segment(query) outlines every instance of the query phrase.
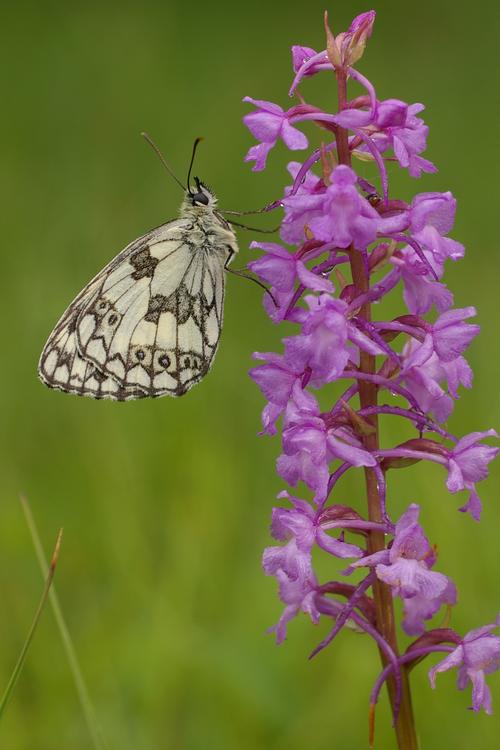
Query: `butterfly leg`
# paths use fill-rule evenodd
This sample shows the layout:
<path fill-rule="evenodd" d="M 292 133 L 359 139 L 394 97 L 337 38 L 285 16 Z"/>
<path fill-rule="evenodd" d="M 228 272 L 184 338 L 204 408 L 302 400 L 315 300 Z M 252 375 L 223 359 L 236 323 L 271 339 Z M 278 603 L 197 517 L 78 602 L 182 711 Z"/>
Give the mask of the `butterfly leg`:
<path fill-rule="evenodd" d="M 280 227 L 275 227 L 270 229 L 266 229 L 253 227 L 240 223 L 236 222 L 232 220 L 227 221 L 232 225 L 244 229 L 260 233 L 274 233 L 278 231 Z"/>
<path fill-rule="evenodd" d="M 229 263 L 230 263 L 235 253 L 233 249 L 228 246 L 229 253 L 228 257 L 225 262 L 224 266 L 224 270 L 232 274 L 241 278 L 244 278 L 253 282 L 263 289 L 271 298 L 273 302 L 276 307 L 278 306 L 276 301 L 274 297 L 268 287 L 266 286 L 256 278 L 248 273 L 243 269 L 233 269 L 229 267 Z"/>

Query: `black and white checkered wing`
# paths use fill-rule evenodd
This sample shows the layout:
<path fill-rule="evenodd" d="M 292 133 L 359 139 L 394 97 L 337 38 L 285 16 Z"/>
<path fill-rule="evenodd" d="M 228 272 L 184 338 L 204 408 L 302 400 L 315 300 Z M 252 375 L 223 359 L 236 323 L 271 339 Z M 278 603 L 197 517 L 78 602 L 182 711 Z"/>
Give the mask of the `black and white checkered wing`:
<path fill-rule="evenodd" d="M 224 266 L 232 252 L 227 244 L 193 230 L 193 225 L 185 218 L 166 224 L 148 233 L 127 247 L 88 284 L 69 307 L 53 331 L 42 353 L 39 366 L 39 376 L 48 386 L 65 391 L 94 397 L 124 400 L 163 395 L 180 396 L 202 379 L 209 369 L 216 351 L 222 326 L 225 275 Z"/>

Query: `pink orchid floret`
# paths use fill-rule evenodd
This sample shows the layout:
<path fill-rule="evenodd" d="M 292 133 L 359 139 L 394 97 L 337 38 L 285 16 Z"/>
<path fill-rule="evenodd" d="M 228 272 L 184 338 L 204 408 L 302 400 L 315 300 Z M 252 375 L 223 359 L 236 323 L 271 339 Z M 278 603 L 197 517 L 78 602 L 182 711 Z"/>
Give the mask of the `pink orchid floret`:
<path fill-rule="evenodd" d="M 309 312 L 303 314 L 303 323 L 301 333 L 284 339 L 286 356 L 287 361 L 299 370 L 303 371 L 308 367 L 310 371 L 310 382 L 319 386 L 337 379 L 342 373 L 349 359 L 349 351 L 347 347 L 348 333 L 348 325 L 345 315 L 347 305 L 341 300 L 332 299 L 331 295 L 323 294 L 318 297 L 308 294 L 305 299 L 309 307 Z"/>
<path fill-rule="evenodd" d="M 401 167 L 408 168 L 409 174 L 413 177 L 420 177 L 422 172 L 437 172 L 434 164 L 418 155 L 426 149 L 426 142 L 429 129 L 422 119 L 416 116 L 425 108 L 423 104 L 417 103 L 409 105 L 402 101 L 395 99 L 389 99 L 378 103 L 376 120 L 374 126 L 382 137 L 375 141 L 381 150 L 392 148 Z"/>
<path fill-rule="evenodd" d="M 433 282 L 437 285 L 436 279 L 440 279 L 444 272 L 445 261 L 449 259 L 456 261 L 463 257 L 464 249 L 463 245 L 449 237 L 444 237 L 434 225 L 427 224 L 417 231 L 412 230 L 411 237 L 413 241 L 417 243 L 421 250 L 421 254 L 417 255 L 414 247 L 407 245 L 395 253 L 393 263 L 404 271 L 405 281 L 413 275 L 415 276 L 414 283 L 420 284 Z M 421 311 L 427 313 L 427 308 Z M 381 228 L 384 230 L 384 221 Z M 420 279 L 417 277 L 426 277 Z"/>
<path fill-rule="evenodd" d="M 280 231 L 281 240 L 291 244 L 299 244 L 305 241 L 305 229 L 312 219 L 321 215 L 326 186 L 322 180 L 309 171 L 293 195 L 291 186 L 285 187 L 285 196 L 281 201 L 285 212 Z M 297 162 L 290 162 L 287 168 L 293 179 L 295 179 L 302 165 Z"/>
<path fill-rule="evenodd" d="M 456 241 L 451 238 L 442 236 L 438 230 L 433 225 L 427 225 L 417 232 L 412 232 L 412 238 L 417 241 L 421 248 L 429 253 L 428 257 L 431 266 L 433 270 L 439 278 L 443 275 L 445 261 L 449 259 L 455 261 L 461 259 L 464 255 L 464 248 L 462 244 Z"/>
<path fill-rule="evenodd" d="M 403 297 L 408 310 L 414 315 L 422 315 L 426 313 L 434 306 L 439 313 L 444 312 L 452 306 L 454 300 L 453 295 L 446 285 L 436 280 L 430 275 L 430 268 L 439 278 L 442 274 L 442 267 L 438 268 L 433 255 L 424 247 L 422 251 L 427 262 L 425 264 L 409 245 L 397 252 L 391 259 L 392 264 L 397 268 L 400 273 L 404 288 Z"/>
<path fill-rule="evenodd" d="M 295 319 L 302 324 L 301 334 L 284 339 L 287 360 L 295 369 L 303 371 L 307 368 L 310 372 L 310 384 L 317 387 L 340 377 L 349 360 L 351 350 L 348 345 L 348 339 L 354 340 L 363 350 L 375 355 L 384 353 L 380 347 L 356 329 L 346 318 L 347 304 L 342 300 L 333 298 L 327 294 L 320 294 L 319 296 L 307 295 L 303 298 L 309 307 L 308 311 L 301 310 Z"/>
<path fill-rule="evenodd" d="M 453 400 L 439 384 L 446 378 L 446 373 L 433 349 L 432 337 L 428 335 L 422 343 L 412 341 L 404 346 L 402 360 L 402 365 L 399 376 L 411 392 L 423 412 L 432 414 L 437 421 L 441 423 L 447 420 L 453 409 Z"/>
<path fill-rule="evenodd" d="M 440 235 L 445 235 L 449 233 L 453 227 L 455 219 L 456 207 L 456 200 L 450 191 L 444 193 L 434 192 L 421 193 L 416 195 L 412 200 L 410 212 L 411 232 L 416 233 L 421 231 L 427 226 L 432 226 L 438 231 Z"/>
<path fill-rule="evenodd" d="M 268 243 L 252 242 L 249 248 L 254 249 L 258 248 L 264 251 L 264 255 L 248 264 L 248 268 L 258 275 L 264 281 L 270 285 L 272 291 L 288 296 L 294 290 L 297 283 L 301 283 L 306 288 L 319 292 L 333 292 L 334 287 L 331 281 L 309 270 L 300 256 L 290 252 L 277 243 Z"/>
<path fill-rule="evenodd" d="M 256 359 L 265 360 L 266 364 L 250 369 L 250 375 L 257 384 L 268 401 L 262 413 L 263 431 L 271 436 L 276 433 L 276 422 L 285 409 L 291 396 L 294 384 L 302 376 L 302 372 L 297 372 L 291 368 L 282 356 L 271 352 L 267 353 L 256 352 L 252 355 Z"/>
<path fill-rule="evenodd" d="M 407 635 L 419 636 L 425 631 L 426 621 L 430 620 L 440 610 L 443 605 L 450 607 L 456 605 L 458 596 L 455 584 L 448 578 L 448 584 L 436 598 L 429 598 L 423 594 L 418 594 L 413 597 L 404 599 L 404 616 L 402 622 L 402 626 Z"/>
<path fill-rule="evenodd" d="M 486 431 L 470 433 L 458 441 L 450 453 L 448 468 L 449 472 L 447 486 L 450 492 L 454 493 L 467 487 L 469 483 L 477 482 L 485 479 L 488 475 L 488 466 L 498 453 L 498 447 L 493 447 L 479 442 L 489 437 L 499 438 L 495 430 L 491 429 Z"/>
<path fill-rule="evenodd" d="M 327 57 L 325 52 L 319 53 L 310 47 L 298 45 L 294 45 L 291 49 L 292 55 L 292 66 L 295 73 L 303 69 L 302 77 L 308 77 L 314 75 L 321 70 L 330 69 L 331 71 L 332 66 Z"/>
<path fill-rule="evenodd" d="M 459 510 L 470 513 L 477 522 L 480 518 L 482 508 L 480 500 L 475 487 L 476 482 L 484 480 L 488 475 L 488 464 L 498 455 L 499 448 L 490 446 L 479 442 L 485 438 L 490 437 L 499 438 L 495 430 L 491 429 L 487 431 L 472 433 L 459 440 L 449 454 L 448 465 L 448 476 L 446 485 L 451 494 L 467 489 L 470 493 L 468 502 Z"/>
<path fill-rule="evenodd" d="M 463 257 L 464 249 L 461 244 L 445 236 L 453 227 L 456 207 L 456 201 L 450 192 L 445 193 L 421 193 L 414 198 L 408 212 L 408 226 L 412 239 L 417 242 L 422 251 L 419 256 L 414 247 L 408 245 L 395 253 L 391 261 L 400 271 L 404 287 L 404 299 L 410 312 L 417 314 L 425 314 L 434 305 L 439 312 L 445 312 L 453 305 L 453 296 L 446 286 L 438 281 L 443 275 L 445 261 L 449 258 L 456 260 Z"/>
<path fill-rule="evenodd" d="M 432 688 L 436 687 L 436 675 L 453 668 L 458 668 L 457 683 L 458 690 L 464 690 L 470 681 L 472 687 L 472 704 L 471 709 L 476 712 L 482 709 L 488 714 L 492 713 L 491 693 L 486 683 L 486 675 L 490 674 L 500 668 L 500 638 L 491 632 L 500 625 L 500 615 L 495 623 L 470 631 L 463 639 L 460 645 L 429 671 L 429 678 Z"/>
<path fill-rule="evenodd" d="M 292 95 L 303 78 L 313 75 L 322 70 L 328 69 L 332 70 L 335 65 L 341 65 L 350 66 L 360 59 L 363 54 L 367 40 L 371 35 L 376 15 L 374 11 L 368 11 L 356 17 L 351 24 L 347 32 L 342 32 L 332 39 L 327 50 L 316 52 L 311 48 L 297 45 L 292 47 L 292 58 L 293 68 L 296 74 L 289 94 Z"/>
<path fill-rule="evenodd" d="M 376 466 L 376 460 L 369 452 L 362 448 L 360 442 L 350 430 L 341 427 L 334 429 L 328 428 L 325 420 L 321 417 L 317 401 L 312 395 L 301 388 L 297 382 L 293 387 L 292 397 L 287 406 L 283 432 L 283 453 L 277 460 L 278 473 L 290 486 L 295 486 L 298 481 L 302 481 L 315 492 L 315 501 L 320 504 L 327 497 L 330 462 L 337 458 L 354 466 Z"/>
<path fill-rule="evenodd" d="M 305 135 L 290 124 L 287 113 L 280 106 L 268 101 L 254 99 L 246 96 L 243 101 L 254 104 L 257 109 L 244 117 L 243 121 L 253 135 L 261 143 L 250 148 L 244 161 L 256 161 L 252 171 L 262 171 L 265 167 L 268 153 L 275 145 L 280 138 L 284 141 L 285 145 L 292 150 L 299 150 L 307 148 L 308 141 Z"/>
<path fill-rule="evenodd" d="M 357 178 L 353 170 L 344 165 L 339 165 L 331 174 L 331 183 L 321 197 L 321 214 L 310 219 L 309 224 L 310 229 L 317 239 L 333 243 L 341 248 L 345 248 L 352 244 L 358 249 L 365 249 L 368 244 L 375 240 L 379 221 L 379 215 L 366 199 L 361 196 L 356 188 Z"/>
<path fill-rule="evenodd" d="M 270 284 L 270 294 L 265 296 L 264 305 L 270 317 L 276 322 L 280 322 L 283 318 L 294 295 L 296 287 L 300 285 L 313 291 L 322 292 L 332 292 L 334 288 L 332 282 L 323 276 L 308 269 L 300 252 L 294 253 L 290 252 L 277 243 L 268 243 L 252 242 L 250 245 L 251 249 L 260 249 L 265 252 L 262 256 L 248 264 L 248 268 L 259 276 L 265 284 Z M 314 257 L 314 252 L 310 252 L 307 257 Z"/>
<path fill-rule="evenodd" d="M 480 331 L 479 325 L 473 325 L 463 322 L 467 319 L 476 315 L 476 311 L 474 307 L 466 307 L 468 308 L 450 310 L 442 314 L 431 327 L 434 350 L 438 356 L 440 361 L 446 363 L 454 360 L 463 353 L 473 339 Z"/>
<path fill-rule="evenodd" d="M 451 494 L 464 490 L 469 490 L 469 498 L 466 504 L 458 510 L 470 513 L 474 520 L 479 521 L 482 508 L 480 499 L 475 488 L 475 483 L 488 477 L 488 466 L 498 453 L 499 448 L 480 443 L 482 439 L 490 437 L 498 438 L 496 431 L 492 430 L 472 433 L 457 441 L 451 450 L 432 441 L 423 443 L 419 448 L 423 450 L 422 457 L 426 455 L 427 450 L 436 457 L 431 459 L 446 466 L 448 473 L 446 485 Z M 408 454 L 406 448 L 398 452 L 399 457 L 406 455 L 413 458 L 417 457 L 411 448 Z"/>
<path fill-rule="evenodd" d="M 330 554 L 340 558 L 358 557 L 363 553 L 357 545 L 349 544 L 326 533 L 316 511 L 306 501 L 290 496 L 287 492 L 283 492 L 277 497 L 289 499 L 293 508 L 273 508 L 271 528 L 273 537 L 279 541 L 287 541 L 286 545 L 266 548 L 263 554 L 263 566 L 266 573 L 275 576 L 279 585 L 280 598 L 286 607 L 278 623 L 270 629 L 276 633 L 277 643 L 281 643 L 286 639 L 287 623 L 301 611 L 309 615 L 314 624 L 318 622 L 320 614 L 316 605 L 316 597 L 318 586 L 317 579 L 312 567 L 311 553 L 314 543 Z"/>
<path fill-rule="evenodd" d="M 278 494 L 278 499 L 288 499 L 294 508 L 277 507 L 273 509 L 271 531 L 274 538 L 280 541 L 286 541 L 294 537 L 297 547 L 305 552 L 311 552 L 315 543 L 325 551 L 339 558 L 350 558 L 362 556 L 362 550 L 357 546 L 335 538 L 325 532 L 319 513 L 310 504 L 303 500 L 290 495 L 286 490 Z"/>
<path fill-rule="evenodd" d="M 283 547 L 269 547 L 264 550 L 262 564 L 266 574 L 275 576 L 278 582 L 280 599 L 286 606 L 277 624 L 269 630 L 276 633 L 276 640 L 278 644 L 282 643 L 286 638 L 288 622 L 292 619 L 301 611 L 309 615 L 313 623 L 318 623 L 320 615 L 315 602 L 318 583 L 312 567 L 310 553 L 300 550 L 294 537 Z"/>
<path fill-rule="evenodd" d="M 420 635 L 424 630 L 424 620 L 433 616 L 443 604 L 454 604 L 456 600 L 456 588 L 448 577 L 431 569 L 435 563 L 436 556 L 418 521 L 420 509 L 418 505 L 412 503 L 396 524 L 394 540 L 391 548 L 367 556 L 352 564 L 351 569 L 364 566 L 373 567 L 378 578 L 391 587 L 393 595 L 401 598 L 404 602 L 404 610 L 403 629 L 410 635 Z"/>

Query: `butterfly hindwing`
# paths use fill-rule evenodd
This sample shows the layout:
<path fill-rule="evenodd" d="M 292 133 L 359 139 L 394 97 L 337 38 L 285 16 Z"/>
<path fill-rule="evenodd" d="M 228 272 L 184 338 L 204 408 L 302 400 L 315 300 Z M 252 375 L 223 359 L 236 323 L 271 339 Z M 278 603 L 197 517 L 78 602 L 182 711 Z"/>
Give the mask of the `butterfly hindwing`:
<path fill-rule="evenodd" d="M 195 230 L 187 219 L 179 219 L 153 230 L 129 245 L 88 284 L 69 307 L 53 331 L 42 353 L 39 368 L 41 379 L 49 386 L 72 393 L 119 400 L 165 395 L 181 396 L 208 372 L 217 348 L 222 324 L 224 293 L 224 266 L 232 250 Z"/>
<path fill-rule="evenodd" d="M 118 268 L 122 267 L 126 258 L 133 254 L 145 243 L 152 241 L 164 231 L 165 227 L 178 230 L 189 228 L 190 224 L 184 220 L 177 220 L 152 230 L 142 237 L 131 243 L 88 283 L 66 310 L 52 332 L 41 354 L 38 370 L 41 380 L 50 387 L 70 393 L 95 397 L 122 400 L 144 397 L 149 395 L 134 388 L 128 393 L 115 381 L 95 368 L 93 363 L 86 361 L 81 355 L 77 345 L 76 329 L 81 312 L 95 300 L 106 279 Z"/>
<path fill-rule="evenodd" d="M 81 356 L 77 347 L 76 336 L 76 327 L 79 309 L 77 305 L 65 319 L 61 320 L 46 346 L 40 362 L 39 373 L 42 380 L 51 387 L 68 392 L 81 395 L 90 395 L 96 398 L 107 398 L 122 399 L 143 397 L 145 393 L 128 394 L 110 377 L 100 372 L 92 363 L 88 362 Z"/>
<path fill-rule="evenodd" d="M 217 252 L 213 248 L 191 243 L 188 231 L 171 239 L 168 230 L 164 236 L 144 244 L 120 264 L 106 277 L 97 294 L 79 316 L 77 327 L 78 348 L 83 357 L 126 389 L 141 389 L 148 395 L 181 395 L 204 376 L 210 367 L 218 343 L 222 321 L 222 303 L 224 292 L 224 263 L 228 255 L 227 248 Z"/>

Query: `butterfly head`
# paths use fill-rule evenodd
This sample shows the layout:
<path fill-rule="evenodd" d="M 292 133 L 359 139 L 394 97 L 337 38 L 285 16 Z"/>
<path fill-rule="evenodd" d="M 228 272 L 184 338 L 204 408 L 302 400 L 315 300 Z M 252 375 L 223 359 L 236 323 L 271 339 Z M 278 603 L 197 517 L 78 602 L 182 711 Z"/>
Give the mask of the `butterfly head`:
<path fill-rule="evenodd" d="M 195 178 L 195 189 L 189 187 L 186 197 L 188 203 L 194 207 L 198 207 L 215 208 L 217 201 L 216 197 L 209 188 L 196 177 Z"/>

